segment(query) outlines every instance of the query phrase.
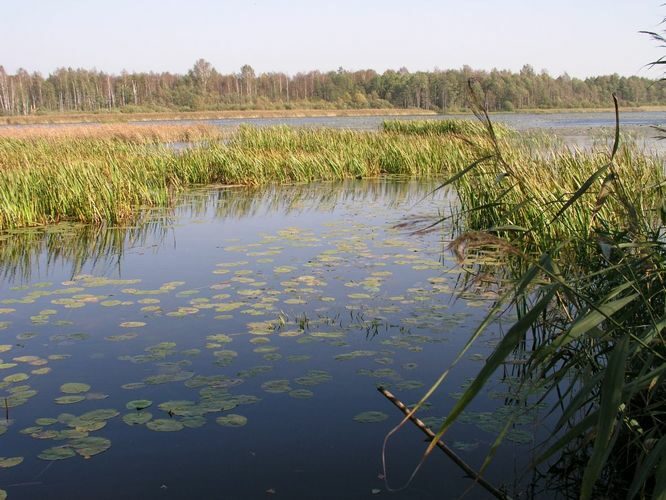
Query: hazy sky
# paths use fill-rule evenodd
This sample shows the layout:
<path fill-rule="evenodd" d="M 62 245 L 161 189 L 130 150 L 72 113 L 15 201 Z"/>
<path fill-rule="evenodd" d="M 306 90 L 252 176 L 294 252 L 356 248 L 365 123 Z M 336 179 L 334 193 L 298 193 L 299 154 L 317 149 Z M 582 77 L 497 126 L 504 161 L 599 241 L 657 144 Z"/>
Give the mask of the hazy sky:
<path fill-rule="evenodd" d="M 334 0 L 236 0 L 0 0 L 0 63 L 12 74 L 19 67 L 47 73 L 60 66 L 95 68 L 116 73 L 122 70 L 186 72 L 201 56 L 222 72 L 237 72 L 242 64 L 251 64 L 257 72 L 280 71 L 291 73 L 316 69 L 397 69 L 405 65 L 410 71 L 455 68 L 468 64 L 476 69 L 520 69 L 525 62 L 556 75 L 565 71 L 576 77 L 614 73 L 658 77 L 660 72 L 643 68 L 646 63 L 666 53 L 638 30 L 660 30 L 659 22 L 666 14 L 663 0 Z"/>

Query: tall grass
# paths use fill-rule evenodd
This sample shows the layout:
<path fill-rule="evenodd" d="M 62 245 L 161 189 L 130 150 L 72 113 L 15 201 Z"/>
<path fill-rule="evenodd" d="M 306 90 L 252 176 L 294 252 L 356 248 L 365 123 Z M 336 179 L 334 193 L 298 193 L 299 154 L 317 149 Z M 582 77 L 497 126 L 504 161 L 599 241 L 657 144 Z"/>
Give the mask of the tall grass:
<path fill-rule="evenodd" d="M 529 401 L 546 403 L 554 423 L 545 442 L 540 445 L 535 466 L 546 465 L 551 486 L 564 498 L 664 498 L 666 494 L 666 282 L 666 208 L 663 190 L 666 184 L 663 167 L 657 159 L 645 157 L 628 147 L 619 147 L 619 127 L 613 150 L 599 156 L 570 151 L 549 157 L 529 156 L 497 139 L 492 122 L 476 97 L 476 112 L 493 145 L 481 159 L 450 179 L 458 191 L 462 207 L 459 216 L 470 232 L 462 235 L 451 245 L 461 257 L 476 251 L 505 249 L 508 271 L 497 276 L 504 284 L 495 303 L 457 357 L 454 366 L 502 310 L 517 310 L 518 317 L 448 415 L 432 443 L 444 435 L 499 368 L 511 359 L 522 359 L 518 390 L 509 400 L 516 419 Z M 417 406 L 426 401 L 454 368 L 449 367 Z M 486 466 L 513 420 L 509 422 L 488 452 Z"/>
<path fill-rule="evenodd" d="M 55 140 L 72 139 L 86 139 L 115 140 L 133 143 L 191 142 L 196 141 L 223 139 L 226 135 L 223 129 L 212 125 L 198 124 L 181 125 L 163 124 L 108 124 L 98 123 L 86 125 L 33 126 L 11 127 L 0 127 L 0 139 L 51 139 Z"/>
<path fill-rule="evenodd" d="M 475 121 L 459 119 L 447 119 L 443 120 L 387 120 L 383 122 L 383 131 L 387 132 L 422 136 L 425 135 L 451 135 L 474 136 L 481 135 L 484 131 L 483 125 Z M 507 130 L 501 127 L 502 132 Z"/>
<path fill-rule="evenodd" d="M 475 150 L 466 141 L 453 137 L 419 137 L 351 131 L 291 129 L 283 127 L 261 129 L 243 127 L 225 143 L 215 140 L 202 141 L 180 152 L 154 142 L 151 135 L 123 136 L 115 133 L 108 137 L 64 136 L 41 138 L 0 138 L 0 229 L 43 224 L 65 220 L 100 223 L 116 223 L 130 219 L 138 206 L 169 205 L 175 193 L 190 185 L 214 183 L 255 186 L 273 183 L 288 183 L 376 176 L 388 174 L 426 177 L 450 173 L 467 162 Z"/>

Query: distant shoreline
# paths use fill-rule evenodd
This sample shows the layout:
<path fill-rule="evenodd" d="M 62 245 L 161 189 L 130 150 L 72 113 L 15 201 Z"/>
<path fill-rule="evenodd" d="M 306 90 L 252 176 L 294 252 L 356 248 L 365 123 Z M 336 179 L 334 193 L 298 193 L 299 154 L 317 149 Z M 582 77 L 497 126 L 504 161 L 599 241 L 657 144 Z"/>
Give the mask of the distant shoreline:
<path fill-rule="evenodd" d="M 165 121 L 193 121 L 233 119 L 332 117 L 393 116 L 416 116 L 433 117 L 450 115 L 471 116 L 471 111 L 448 111 L 443 113 L 415 108 L 383 108 L 381 109 L 324 109 L 264 110 L 238 110 L 174 112 L 98 113 L 59 113 L 39 115 L 15 116 L 0 116 L 0 125 L 64 124 Z M 522 109 L 511 112 L 503 111 L 492 112 L 489 114 L 539 114 L 613 112 L 613 108 L 565 108 L 539 109 Z M 620 112 L 666 112 L 666 106 L 643 106 L 641 107 L 622 107 Z"/>
<path fill-rule="evenodd" d="M 170 121 L 192 121 L 226 119 L 289 118 L 319 117 L 394 116 L 416 115 L 431 116 L 437 116 L 437 112 L 420 109 L 385 108 L 387 109 L 323 109 L 263 110 L 234 110 L 212 111 L 168 112 L 107 113 L 71 113 L 0 117 L 0 124 L 7 125 L 91 123 L 126 122 Z"/>

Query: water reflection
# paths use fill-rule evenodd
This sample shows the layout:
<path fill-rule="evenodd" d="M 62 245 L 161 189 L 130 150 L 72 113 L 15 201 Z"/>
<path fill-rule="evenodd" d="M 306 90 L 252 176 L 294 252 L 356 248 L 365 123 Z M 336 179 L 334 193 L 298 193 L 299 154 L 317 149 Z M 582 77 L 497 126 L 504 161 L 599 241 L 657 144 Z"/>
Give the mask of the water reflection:
<path fill-rule="evenodd" d="M 147 208 L 140 211 L 135 224 L 119 227 L 97 226 L 66 222 L 51 226 L 11 230 L 0 233 L 0 276 L 5 283 L 26 282 L 57 267 L 69 267 L 69 276 L 76 276 L 86 267 L 90 272 L 110 273 L 122 278 L 124 257 L 128 252 L 139 251 L 159 252 L 164 245 L 177 245 L 173 226 L 183 221 L 210 218 L 237 220 L 271 214 L 279 216 L 304 214 L 310 212 L 331 212 L 343 203 L 373 204 L 381 201 L 388 207 L 413 207 L 418 210 L 418 205 L 437 185 L 436 181 L 426 182 L 415 182 L 404 179 L 376 179 L 372 180 L 351 180 L 338 182 L 272 186 L 255 189 L 240 187 L 209 186 L 182 193 L 171 208 Z"/>

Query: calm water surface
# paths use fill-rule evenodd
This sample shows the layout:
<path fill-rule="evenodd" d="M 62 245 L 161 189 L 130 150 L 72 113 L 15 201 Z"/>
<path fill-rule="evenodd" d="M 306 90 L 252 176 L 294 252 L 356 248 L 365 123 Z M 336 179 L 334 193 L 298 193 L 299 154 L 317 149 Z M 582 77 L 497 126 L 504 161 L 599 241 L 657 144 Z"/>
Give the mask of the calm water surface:
<path fill-rule="evenodd" d="M 375 390 L 380 384 L 388 387 L 406 403 L 415 403 L 457 353 L 488 306 L 488 296 L 455 293 L 461 269 L 443 249 L 447 230 L 419 237 L 394 227 L 406 218 L 445 210 L 451 201 L 446 193 L 429 194 L 437 184 L 422 182 L 356 181 L 273 188 L 257 191 L 206 188 L 185 194 L 175 209 L 146 211 L 141 225 L 125 229 L 97 229 L 67 225 L 0 235 L 0 359 L 0 395 L 8 400 L 8 419 L 0 423 L 0 456 L 24 458 L 17 466 L 0 469 L 0 484 L 11 500 L 34 498 L 240 498 L 458 498 L 471 484 L 453 464 L 437 450 L 406 489 L 390 493 L 381 477 L 381 443 L 387 432 L 400 421 L 400 413 Z M 506 416 L 500 406 L 509 385 L 498 380 L 446 437 L 466 461 L 478 467 Z M 434 397 L 422 417 L 435 426 L 495 344 L 501 325 L 495 325 L 474 347 Z M 511 488 L 529 460 L 537 413 L 513 428 L 486 477 Z M 387 453 L 390 486 L 404 485 L 426 446 L 419 431 L 407 426 L 391 441 Z M 466 498 L 489 498 L 481 489 L 475 488 Z"/>

